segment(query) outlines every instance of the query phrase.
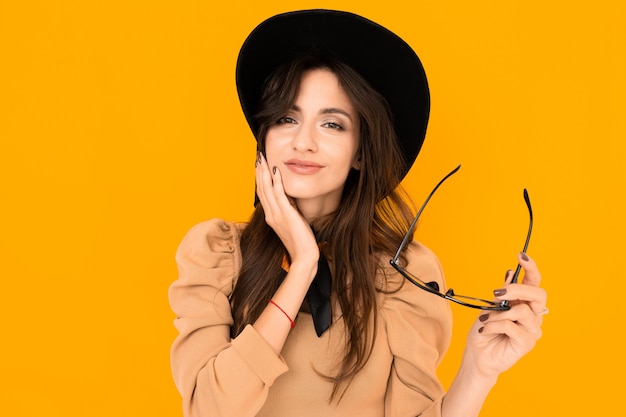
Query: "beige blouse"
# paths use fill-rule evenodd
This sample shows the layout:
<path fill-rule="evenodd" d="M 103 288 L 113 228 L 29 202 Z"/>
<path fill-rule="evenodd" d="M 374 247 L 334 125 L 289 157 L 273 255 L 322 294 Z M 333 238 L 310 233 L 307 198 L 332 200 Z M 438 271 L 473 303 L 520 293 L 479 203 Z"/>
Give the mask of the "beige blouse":
<path fill-rule="evenodd" d="M 340 360 L 345 333 L 341 317 L 334 318 L 331 327 L 320 338 L 316 336 L 311 316 L 302 312 L 295 318 L 296 326 L 291 332 L 281 354 L 277 355 L 253 327 L 249 325 L 235 340 L 230 338 L 230 327 L 233 322 L 229 301 L 241 264 L 240 233 L 245 225 L 214 219 L 194 226 L 182 240 L 176 255 L 180 278 L 172 284 L 169 291 L 170 304 L 177 317 L 174 322 L 179 334 L 171 348 L 171 363 L 175 383 L 183 398 L 183 410 L 186 417 L 260 416 L 265 417 L 307 417 L 340 416 L 353 417 L 440 416 L 444 392 L 436 374 L 436 369 L 449 344 L 451 333 L 451 311 L 447 301 L 424 291 L 406 281 L 396 293 L 378 293 L 378 330 L 370 359 L 350 385 L 341 401 L 329 403 L 332 385 L 317 373 L 332 374 Z M 444 289 L 443 274 L 436 256 L 421 244 L 414 242 L 409 246 L 406 269 L 426 281 L 437 281 Z M 404 279 L 389 265 L 386 257 L 381 257 L 381 267 L 376 279 L 384 280 L 393 288 L 398 288 Z"/>

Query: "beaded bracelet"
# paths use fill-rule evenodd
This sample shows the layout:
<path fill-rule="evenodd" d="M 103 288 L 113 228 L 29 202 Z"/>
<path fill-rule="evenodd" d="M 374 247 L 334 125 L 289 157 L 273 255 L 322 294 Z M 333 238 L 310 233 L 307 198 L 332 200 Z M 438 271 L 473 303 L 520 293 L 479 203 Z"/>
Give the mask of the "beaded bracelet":
<path fill-rule="evenodd" d="M 277 304 L 272 300 L 270 298 L 269 302 L 279 309 L 288 319 L 290 322 L 291 327 L 292 329 L 295 328 L 295 323 L 287 313 Z"/>

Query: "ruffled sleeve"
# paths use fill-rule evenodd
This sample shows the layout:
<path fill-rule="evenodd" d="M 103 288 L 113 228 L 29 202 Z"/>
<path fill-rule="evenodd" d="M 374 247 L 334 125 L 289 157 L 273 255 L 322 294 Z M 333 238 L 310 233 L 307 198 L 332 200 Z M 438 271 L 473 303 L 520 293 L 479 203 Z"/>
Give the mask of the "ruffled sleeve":
<path fill-rule="evenodd" d="M 386 417 L 403 416 L 440 416 L 444 391 L 435 371 L 447 349 L 451 339 L 452 321 L 451 309 L 448 301 L 422 290 L 406 280 L 393 269 L 394 274 L 388 275 L 388 281 L 391 291 L 401 285 L 399 290 L 385 294 L 382 306 L 382 314 L 393 359 L 385 400 Z M 405 269 L 426 282 L 437 281 L 441 289 L 445 288 L 444 277 L 439 261 L 431 251 L 417 242 L 413 242 L 406 253 L 407 261 Z"/>
<path fill-rule="evenodd" d="M 240 335 L 231 340 L 230 329 L 233 323 L 229 300 L 241 263 L 239 240 L 240 226 L 217 219 L 195 225 L 183 239 L 176 254 L 179 277 L 169 288 L 170 305 L 176 316 L 174 324 L 179 333 L 171 349 L 171 364 L 175 383 L 183 398 L 183 410 L 186 417 L 254 416 L 265 402 L 269 388 L 277 377 L 288 370 L 284 361 L 251 326 L 246 327 Z"/>

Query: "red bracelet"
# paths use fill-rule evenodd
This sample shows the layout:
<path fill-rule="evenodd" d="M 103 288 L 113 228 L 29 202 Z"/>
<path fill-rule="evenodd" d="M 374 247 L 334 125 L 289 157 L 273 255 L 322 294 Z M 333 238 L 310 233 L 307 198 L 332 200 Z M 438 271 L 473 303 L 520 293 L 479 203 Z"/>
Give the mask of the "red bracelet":
<path fill-rule="evenodd" d="M 278 305 L 272 300 L 270 298 L 269 302 L 279 309 L 288 319 L 290 322 L 292 330 L 294 327 L 295 329 L 295 324 L 294 322 L 288 314 Z"/>

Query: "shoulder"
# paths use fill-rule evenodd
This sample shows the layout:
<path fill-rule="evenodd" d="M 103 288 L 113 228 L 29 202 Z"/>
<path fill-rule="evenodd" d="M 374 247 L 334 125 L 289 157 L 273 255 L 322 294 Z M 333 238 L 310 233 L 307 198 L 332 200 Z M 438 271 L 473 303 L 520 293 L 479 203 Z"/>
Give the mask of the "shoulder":
<path fill-rule="evenodd" d="M 410 271 L 415 275 L 422 277 L 424 277 L 423 281 L 437 281 L 443 289 L 444 285 L 444 273 L 439 259 L 433 251 L 418 241 L 413 241 L 408 247 L 405 253 L 406 259 L 406 269 Z"/>
<path fill-rule="evenodd" d="M 214 218 L 197 224 L 190 228 L 179 245 L 176 255 L 176 259 L 179 264 L 189 263 L 206 268 L 216 267 L 222 265 L 226 261 L 232 262 L 235 269 L 238 269 L 241 259 L 239 242 L 241 233 L 245 227 L 245 223 L 239 223 L 231 222 L 218 218 Z"/>
<path fill-rule="evenodd" d="M 443 269 L 439 260 L 435 253 L 425 245 L 418 241 L 412 241 L 407 247 L 402 256 L 402 264 L 405 270 L 419 277 L 426 282 L 435 281 L 439 284 L 441 288 L 445 288 L 445 282 Z M 390 265 L 390 261 L 393 255 L 388 255 L 382 254 L 379 260 L 379 266 L 381 270 L 383 278 L 381 283 L 383 288 L 388 287 L 392 288 L 396 287 L 404 282 L 404 278 Z"/>
<path fill-rule="evenodd" d="M 381 295 L 381 305 L 384 311 L 388 309 L 397 311 L 399 305 L 426 316 L 434 316 L 448 322 L 450 311 L 448 303 L 445 299 L 429 293 L 413 284 L 407 280 L 389 264 L 390 256 L 380 258 L 380 271 L 379 275 L 382 286 Z M 402 264 L 405 271 L 419 278 L 425 282 L 435 281 L 444 293 L 446 286 L 443 269 L 438 258 L 434 252 L 423 244 L 417 241 L 412 241 L 405 252 Z"/>

